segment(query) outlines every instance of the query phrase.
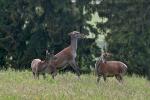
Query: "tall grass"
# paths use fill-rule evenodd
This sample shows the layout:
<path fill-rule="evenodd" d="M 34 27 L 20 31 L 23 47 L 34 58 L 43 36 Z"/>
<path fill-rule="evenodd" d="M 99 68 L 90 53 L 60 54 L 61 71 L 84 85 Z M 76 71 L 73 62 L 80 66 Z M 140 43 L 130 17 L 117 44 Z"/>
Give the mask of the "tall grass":
<path fill-rule="evenodd" d="M 116 78 L 108 78 L 107 82 L 105 82 L 101 79 L 100 83 L 96 83 L 96 78 L 95 76 L 91 74 L 85 75 L 81 75 L 81 79 L 79 80 L 75 74 L 70 73 L 60 74 L 56 76 L 55 80 L 52 79 L 50 75 L 47 75 L 47 78 L 44 80 L 41 75 L 40 80 L 37 80 L 33 79 L 32 74 L 30 71 L 25 71 L 21 72 L 17 71 L 10 70 L 6 71 L 0 71 L 0 100 L 150 100 L 150 83 L 144 78 L 135 76 L 131 77 L 126 77 L 128 76 L 123 77 L 125 78 L 124 84 L 120 84 L 114 79 Z"/>

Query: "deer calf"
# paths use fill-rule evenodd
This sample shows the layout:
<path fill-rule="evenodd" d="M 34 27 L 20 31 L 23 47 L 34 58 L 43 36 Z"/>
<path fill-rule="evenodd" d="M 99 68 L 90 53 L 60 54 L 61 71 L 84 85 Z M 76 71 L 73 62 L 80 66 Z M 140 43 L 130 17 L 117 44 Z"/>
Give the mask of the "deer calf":
<path fill-rule="evenodd" d="M 46 51 L 46 59 L 43 61 L 39 59 L 34 59 L 31 64 L 31 67 L 34 78 L 38 78 L 39 80 L 39 74 L 42 74 L 44 79 L 46 78 L 45 73 L 51 74 L 53 79 L 56 74 L 56 70 L 55 67 L 50 64 L 53 59 L 54 59 L 54 55 L 49 53 L 50 52 Z"/>

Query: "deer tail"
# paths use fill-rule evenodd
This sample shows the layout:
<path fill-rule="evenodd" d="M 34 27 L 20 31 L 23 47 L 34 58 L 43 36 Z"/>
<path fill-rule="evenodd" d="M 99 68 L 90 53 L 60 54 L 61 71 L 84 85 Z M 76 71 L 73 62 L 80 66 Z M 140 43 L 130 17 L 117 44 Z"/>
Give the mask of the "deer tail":
<path fill-rule="evenodd" d="M 128 68 L 126 64 L 123 63 L 122 67 L 122 71 L 123 75 L 127 72 L 127 68 Z"/>

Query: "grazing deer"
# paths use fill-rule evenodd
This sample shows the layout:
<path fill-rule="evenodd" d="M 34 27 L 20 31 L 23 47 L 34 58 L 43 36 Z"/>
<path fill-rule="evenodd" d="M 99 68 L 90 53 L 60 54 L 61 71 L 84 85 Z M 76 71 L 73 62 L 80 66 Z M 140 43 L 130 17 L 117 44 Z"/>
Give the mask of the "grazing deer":
<path fill-rule="evenodd" d="M 54 56 L 55 55 L 51 54 L 46 50 L 46 59 L 43 61 L 42 61 L 39 59 L 34 59 L 31 64 L 32 71 L 34 78 L 38 78 L 39 80 L 39 74 L 42 74 L 44 79 L 46 78 L 45 73 L 48 73 L 52 75 L 52 78 L 54 78 L 56 69 L 55 70 L 55 66 L 54 68 L 51 64 L 50 66 L 51 60 L 53 60 Z"/>
<path fill-rule="evenodd" d="M 80 71 L 79 67 L 78 67 L 75 59 L 77 55 L 76 50 L 77 52 L 77 44 L 78 38 L 81 38 L 83 36 L 80 32 L 74 31 L 68 34 L 71 38 L 71 44 L 67 47 L 65 48 L 61 51 L 55 55 L 55 57 L 56 59 L 52 61 L 51 65 L 55 66 L 57 70 L 58 69 L 63 68 L 65 66 L 69 64 L 76 72 L 79 78 L 80 74 L 79 69 Z"/>
<path fill-rule="evenodd" d="M 96 63 L 95 66 L 97 76 L 98 74 L 97 82 L 99 82 L 101 76 L 103 76 L 104 81 L 106 81 L 106 77 L 111 77 L 115 76 L 118 81 L 121 82 L 122 82 L 123 78 L 123 76 L 125 73 L 127 69 L 127 67 L 123 62 L 117 61 L 106 61 L 104 57 L 105 57 L 108 55 L 104 53 L 103 52 L 100 58 Z"/>

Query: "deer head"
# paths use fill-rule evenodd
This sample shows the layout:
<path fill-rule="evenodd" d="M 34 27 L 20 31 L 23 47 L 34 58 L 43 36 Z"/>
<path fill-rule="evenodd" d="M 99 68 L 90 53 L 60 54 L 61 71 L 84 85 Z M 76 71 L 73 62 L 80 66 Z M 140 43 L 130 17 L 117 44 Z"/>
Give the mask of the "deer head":
<path fill-rule="evenodd" d="M 113 55 L 111 53 L 104 51 L 102 51 L 101 54 L 100 60 L 103 62 L 105 62 L 107 58 L 111 57 Z"/>
<path fill-rule="evenodd" d="M 52 50 L 51 54 L 47 49 L 46 51 L 46 61 L 53 60 L 54 58 L 54 52 Z"/>
<path fill-rule="evenodd" d="M 84 35 L 77 31 L 74 31 L 68 34 L 68 35 L 72 37 L 70 38 L 80 38 L 84 37 Z"/>
<path fill-rule="evenodd" d="M 112 55 L 112 54 L 108 52 L 104 52 L 103 55 L 103 56 L 105 59 L 111 57 Z"/>

